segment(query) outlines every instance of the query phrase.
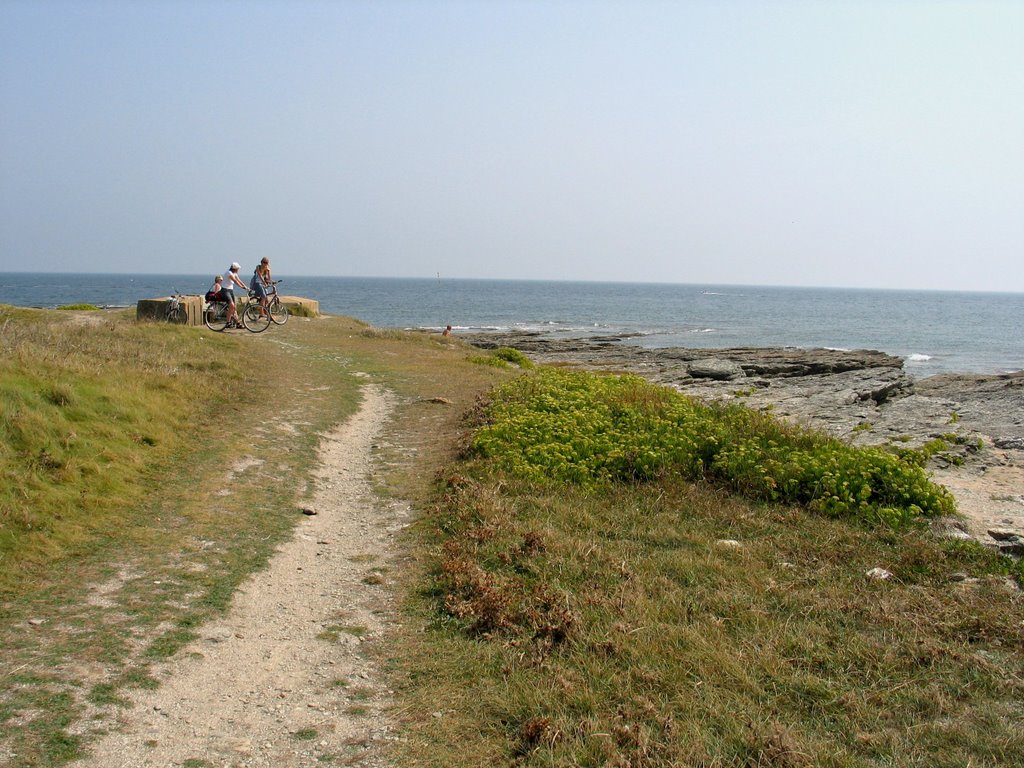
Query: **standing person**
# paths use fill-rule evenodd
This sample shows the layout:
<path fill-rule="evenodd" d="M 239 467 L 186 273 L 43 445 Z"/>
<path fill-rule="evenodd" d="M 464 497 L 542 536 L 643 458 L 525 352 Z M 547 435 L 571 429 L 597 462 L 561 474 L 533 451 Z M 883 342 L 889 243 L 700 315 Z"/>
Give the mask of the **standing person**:
<path fill-rule="evenodd" d="M 228 327 L 237 327 L 241 325 L 238 318 L 234 294 L 234 290 L 235 286 L 245 289 L 245 284 L 240 278 L 238 274 L 241 268 L 239 263 L 233 262 L 226 273 L 225 284 L 222 288 L 224 299 L 228 304 L 227 318 L 228 320 Z"/>
<path fill-rule="evenodd" d="M 263 257 L 254 272 L 253 278 L 251 279 L 249 288 L 254 291 L 259 299 L 262 310 L 261 314 L 266 312 L 269 302 L 267 293 L 272 283 L 270 266 L 270 262 L 267 257 Z"/>

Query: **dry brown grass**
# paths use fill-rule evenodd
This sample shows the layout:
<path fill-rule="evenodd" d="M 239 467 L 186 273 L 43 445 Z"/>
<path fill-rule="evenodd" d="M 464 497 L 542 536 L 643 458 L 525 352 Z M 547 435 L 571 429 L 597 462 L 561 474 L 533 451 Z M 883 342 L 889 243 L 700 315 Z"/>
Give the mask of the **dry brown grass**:
<path fill-rule="evenodd" d="M 521 765 L 712 766 L 1013 765 L 1023 753 L 1024 649 L 1020 591 L 1008 584 L 1006 562 L 977 548 L 943 544 L 917 529 L 899 533 L 817 518 L 799 509 L 746 504 L 720 491 L 670 480 L 600 493 L 542 490 L 479 465 L 462 463 L 449 470 L 419 541 L 435 554 L 424 562 L 426 584 L 412 610 L 429 629 L 412 640 L 401 668 L 411 737 L 402 758 L 421 765 Z M 890 582 L 871 581 L 864 573 L 879 564 L 896 574 Z M 950 580 L 960 570 L 981 579 L 968 587 Z"/>

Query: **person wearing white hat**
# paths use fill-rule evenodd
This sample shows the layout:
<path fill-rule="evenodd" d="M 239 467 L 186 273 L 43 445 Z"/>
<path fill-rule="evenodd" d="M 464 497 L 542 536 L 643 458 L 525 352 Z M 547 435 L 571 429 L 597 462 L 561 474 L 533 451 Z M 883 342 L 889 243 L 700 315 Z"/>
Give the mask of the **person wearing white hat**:
<path fill-rule="evenodd" d="M 228 318 L 228 327 L 239 327 L 241 324 L 238 319 L 234 294 L 234 289 L 236 285 L 245 290 L 247 285 L 239 278 L 238 274 L 241 268 L 239 263 L 233 262 L 225 273 L 224 280 L 224 284 L 222 290 L 228 305 L 227 320 Z"/>

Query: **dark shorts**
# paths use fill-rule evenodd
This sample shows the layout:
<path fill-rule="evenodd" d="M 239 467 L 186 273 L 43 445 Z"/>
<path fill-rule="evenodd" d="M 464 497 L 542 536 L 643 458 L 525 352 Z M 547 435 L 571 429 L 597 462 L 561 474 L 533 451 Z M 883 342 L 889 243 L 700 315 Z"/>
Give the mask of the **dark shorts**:
<path fill-rule="evenodd" d="M 229 304 L 234 305 L 235 301 L 234 293 L 233 289 L 222 289 L 221 294 L 221 300 Z"/>

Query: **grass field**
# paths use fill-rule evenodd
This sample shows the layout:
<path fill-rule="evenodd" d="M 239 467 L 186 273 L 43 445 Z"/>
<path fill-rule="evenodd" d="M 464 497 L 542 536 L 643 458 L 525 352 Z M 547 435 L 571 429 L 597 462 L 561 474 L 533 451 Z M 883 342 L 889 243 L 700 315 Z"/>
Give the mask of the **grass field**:
<path fill-rule="evenodd" d="M 666 766 L 1003 766 L 1024 764 L 1024 633 L 1019 564 L 974 544 L 936 539 L 926 525 L 927 516 L 952 512 L 952 499 L 924 477 L 919 456 L 858 449 L 733 409 L 706 408 L 637 380 L 555 370 L 513 381 L 477 410 L 466 452 L 443 473 L 434 503 L 421 520 L 414 548 L 423 558 L 413 606 L 429 633 L 403 649 L 404 691 L 412 701 L 411 738 L 403 759 L 409 765 Z M 892 574 L 887 580 L 868 576 L 879 567 Z"/>
<path fill-rule="evenodd" d="M 110 727 L 124 701 L 125 689 L 158 686 L 153 665 L 183 649 L 198 626 L 224 611 L 239 583 L 266 563 L 278 543 L 289 536 L 309 491 L 318 436 L 357 408 L 361 383 L 375 380 L 399 394 L 401 402 L 394 425 L 411 444 L 445 433 L 437 418 L 456 421 L 463 395 L 453 383 L 438 387 L 437 372 L 457 366 L 467 356 L 446 343 L 416 335 L 383 334 L 344 317 L 294 321 L 260 336 L 216 334 L 200 329 L 137 322 L 127 313 L 24 310 L 0 307 L 0 610 L 0 766 L 58 766 L 81 754 L 90 738 Z M 482 388 L 503 372 L 463 362 L 468 388 Z M 425 413 L 420 400 L 442 394 L 455 406 Z M 411 491 L 416 473 L 394 470 L 392 481 Z M 444 460 L 451 452 L 424 451 L 427 462 Z"/>
<path fill-rule="evenodd" d="M 158 663 L 182 650 L 200 625 L 225 611 L 236 588 L 289 536 L 310 486 L 318 435 L 356 409 L 361 382 L 374 381 L 398 393 L 399 407 L 378 447 L 377 492 L 409 500 L 420 514 L 404 540 L 407 566 L 399 579 L 405 617 L 392 639 L 374 648 L 396 691 L 397 765 L 1003 766 L 1024 764 L 1024 620 L 1015 564 L 978 547 L 939 542 L 912 521 L 886 515 L 834 516 L 764 499 L 746 500 L 723 478 L 692 481 L 668 470 L 595 484 L 527 477 L 500 454 L 473 447 L 479 428 L 495 422 L 483 393 L 522 374 L 528 363 L 510 351 L 486 356 L 440 337 L 378 330 L 346 318 L 300 319 L 257 336 L 136 322 L 124 313 L 0 309 L 0 766 L 60 766 L 87 750 L 90 739 L 112 727 L 131 687 L 159 686 Z M 864 577 L 875 566 L 894 573 L 886 582 Z"/>

